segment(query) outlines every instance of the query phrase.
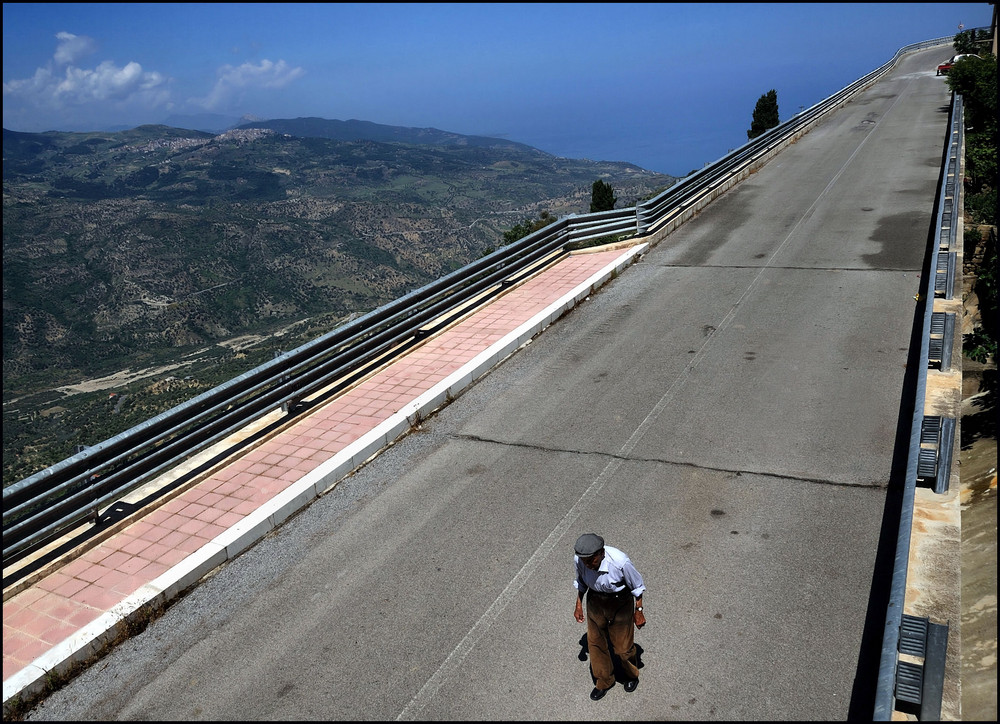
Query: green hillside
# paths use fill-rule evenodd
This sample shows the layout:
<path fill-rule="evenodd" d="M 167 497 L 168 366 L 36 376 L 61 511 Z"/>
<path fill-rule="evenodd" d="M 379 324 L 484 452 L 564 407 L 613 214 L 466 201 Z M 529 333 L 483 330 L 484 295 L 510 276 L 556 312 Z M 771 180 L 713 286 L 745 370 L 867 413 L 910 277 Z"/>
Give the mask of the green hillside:
<path fill-rule="evenodd" d="M 353 121 L 346 132 L 429 141 L 420 144 L 357 139 L 348 141 L 304 135 L 330 131 L 337 123 L 300 119 L 281 123 L 281 129 L 243 127 L 218 135 L 161 126 L 145 126 L 119 133 L 20 133 L 4 130 L 3 227 L 4 481 L 17 480 L 72 453 L 76 445 L 91 445 L 268 359 L 278 349 L 289 349 L 466 264 L 501 242 L 503 231 L 544 211 L 556 216 L 588 212 L 592 182 L 600 177 L 615 187 L 622 207 L 672 184 L 675 179 L 627 164 L 560 159 L 521 144 L 423 129 L 401 130 Z M 118 378 L 72 390 L 58 388 L 117 373 Z"/>

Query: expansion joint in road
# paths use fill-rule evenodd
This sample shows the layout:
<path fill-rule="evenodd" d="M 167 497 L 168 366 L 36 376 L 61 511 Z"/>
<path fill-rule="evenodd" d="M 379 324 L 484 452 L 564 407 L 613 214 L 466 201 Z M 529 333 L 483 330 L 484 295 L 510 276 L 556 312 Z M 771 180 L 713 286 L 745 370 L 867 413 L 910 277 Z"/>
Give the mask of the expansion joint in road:
<path fill-rule="evenodd" d="M 633 456 L 595 451 L 575 450 L 524 443 L 496 440 L 474 435 L 463 434 L 451 436 L 455 439 L 554 453 L 562 453 L 586 456 L 594 456 L 626 462 L 649 463 L 682 467 L 726 474 L 732 477 L 740 477 L 744 475 L 754 475 L 766 478 L 801 482 L 839 487 L 856 488 L 885 489 L 888 483 L 881 481 L 860 482 L 798 476 L 774 472 L 754 470 L 743 470 L 701 465 L 690 462 Z"/>

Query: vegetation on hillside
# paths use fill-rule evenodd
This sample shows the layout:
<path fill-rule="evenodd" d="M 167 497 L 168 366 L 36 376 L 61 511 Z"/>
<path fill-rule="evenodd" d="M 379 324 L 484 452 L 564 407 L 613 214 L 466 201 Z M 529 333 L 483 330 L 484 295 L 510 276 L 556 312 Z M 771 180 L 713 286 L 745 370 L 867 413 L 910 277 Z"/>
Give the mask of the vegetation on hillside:
<path fill-rule="evenodd" d="M 982 52 L 987 52 L 992 38 L 991 32 L 987 29 L 977 29 L 973 28 L 959 33 L 953 38 L 953 44 L 956 54 L 978 54 Z"/>
<path fill-rule="evenodd" d="M 316 337 L 357 316 L 467 264 L 503 237 L 512 218 L 585 212 L 593 177 L 603 175 L 625 189 L 631 203 L 674 179 L 627 164 L 560 159 L 520 144 L 462 141 L 453 134 L 433 135 L 429 144 L 319 138 L 292 134 L 294 121 L 281 129 L 248 128 L 215 134 L 151 125 L 119 133 L 18 133 L 4 130 L 4 310 L 3 317 L 4 483 L 16 481 L 114 435 Z M 118 373 L 104 383 L 78 384 Z"/>
<path fill-rule="evenodd" d="M 536 218 L 526 218 L 503 232 L 499 248 L 513 243 L 544 227 L 553 223 L 559 219 L 548 211 L 541 211 Z M 498 247 L 494 246 L 489 246 L 483 250 L 480 256 L 484 257 L 494 252 Z"/>
<path fill-rule="evenodd" d="M 965 154 L 964 207 L 966 216 L 965 243 L 969 259 L 979 243 L 985 239 L 982 261 L 977 271 L 974 289 L 977 296 L 981 322 L 980 326 L 965 336 L 963 343 L 964 351 L 970 358 L 983 362 L 996 359 L 997 342 L 1000 337 L 998 303 L 997 254 L 996 249 L 997 207 L 997 58 L 991 54 L 962 58 L 950 70 L 947 81 L 951 89 L 962 96 L 965 116 Z M 968 37 L 960 33 L 955 40 L 955 48 L 966 47 Z"/>
<path fill-rule="evenodd" d="M 547 211 L 543 211 L 535 218 L 528 218 L 516 224 L 508 230 L 503 233 L 503 245 L 508 245 L 557 221 L 557 217 L 551 214 Z"/>

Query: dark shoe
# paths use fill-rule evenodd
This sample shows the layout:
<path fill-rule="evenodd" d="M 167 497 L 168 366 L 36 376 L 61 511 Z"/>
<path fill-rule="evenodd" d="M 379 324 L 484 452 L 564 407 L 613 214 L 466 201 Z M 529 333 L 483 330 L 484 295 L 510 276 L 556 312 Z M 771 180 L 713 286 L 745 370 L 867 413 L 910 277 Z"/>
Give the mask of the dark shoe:
<path fill-rule="evenodd" d="M 638 683 L 637 679 L 631 680 L 625 682 L 624 686 L 624 690 L 630 693 L 634 691 L 637 687 Z"/>
<path fill-rule="evenodd" d="M 597 701 L 604 697 L 608 690 L 595 687 L 590 694 L 590 698 L 595 701 Z"/>

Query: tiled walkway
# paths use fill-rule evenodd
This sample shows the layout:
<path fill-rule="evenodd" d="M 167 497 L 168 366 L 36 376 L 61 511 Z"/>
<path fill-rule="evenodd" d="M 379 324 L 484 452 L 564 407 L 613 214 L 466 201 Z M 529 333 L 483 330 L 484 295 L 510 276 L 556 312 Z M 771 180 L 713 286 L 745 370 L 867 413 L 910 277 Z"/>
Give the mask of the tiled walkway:
<path fill-rule="evenodd" d="M 416 415 L 426 415 L 451 398 L 631 262 L 646 246 L 573 254 L 514 288 L 251 450 L 215 470 L 200 481 L 85 552 L 3 601 L 3 672 L 5 705 L 15 696 L 32 693 L 44 683 L 47 671 L 62 671 L 71 664 L 88 658 L 118 631 L 124 619 L 136 611 L 172 598 L 213 568 L 240 553 L 409 428 Z"/>

